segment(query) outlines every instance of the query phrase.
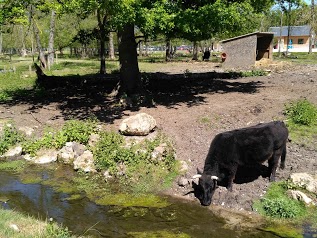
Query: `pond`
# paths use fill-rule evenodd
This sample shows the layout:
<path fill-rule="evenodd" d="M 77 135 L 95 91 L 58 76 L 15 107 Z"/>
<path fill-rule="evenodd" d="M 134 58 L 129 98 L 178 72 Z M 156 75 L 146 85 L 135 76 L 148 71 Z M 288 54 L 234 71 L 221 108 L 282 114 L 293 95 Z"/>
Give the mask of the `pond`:
<path fill-rule="evenodd" d="M 250 228 L 246 231 L 227 226 L 225 220 L 214 215 L 211 210 L 201 206 L 197 203 L 169 198 L 163 198 L 168 200 L 168 206 L 158 207 L 130 206 L 130 207 L 111 205 L 99 205 L 91 201 L 84 196 L 74 199 L 69 199 L 71 195 L 63 192 L 58 192 L 50 186 L 39 183 L 34 183 L 30 184 L 21 182 L 20 177 L 12 173 L 0 171 L 0 203 L 4 209 L 14 209 L 41 219 L 52 218 L 57 222 L 66 226 L 76 235 L 89 235 L 93 237 L 151 237 L 148 235 L 153 233 L 162 234 L 154 237 L 176 237 L 172 235 L 181 234 L 186 235 L 180 237 L 219 237 L 223 238 L 230 237 L 279 237 L 269 232 L 254 228 Z"/>

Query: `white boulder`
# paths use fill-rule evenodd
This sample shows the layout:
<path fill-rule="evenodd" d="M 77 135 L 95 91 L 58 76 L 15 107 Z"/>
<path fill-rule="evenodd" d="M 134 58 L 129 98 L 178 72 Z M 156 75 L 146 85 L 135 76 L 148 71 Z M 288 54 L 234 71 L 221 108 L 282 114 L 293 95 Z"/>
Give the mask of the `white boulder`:
<path fill-rule="evenodd" d="M 76 170 L 81 170 L 85 172 L 96 172 L 96 167 L 95 167 L 93 155 L 91 151 L 87 150 L 83 152 L 84 153 L 76 158 L 75 159 L 73 162 L 74 168 Z"/>
<path fill-rule="evenodd" d="M 152 116 L 145 113 L 140 113 L 135 115 L 128 118 L 124 119 L 120 125 L 119 130 L 123 135 L 139 136 L 143 136 L 147 135 L 152 131 L 153 131 L 156 126 L 156 121 Z"/>
<path fill-rule="evenodd" d="M 310 198 L 304 193 L 300 191 L 296 190 L 290 190 L 290 193 L 293 199 L 298 200 L 303 202 L 307 205 L 315 205 L 312 199 Z"/>
<path fill-rule="evenodd" d="M 298 186 L 316 194 L 317 194 L 317 176 L 306 173 L 294 173 L 290 175 L 290 178 L 291 182 Z"/>
<path fill-rule="evenodd" d="M 33 162 L 37 164 L 45 164 L 58 161 L 57 160 L 57 156 L 58 152 L 55 150 L 49 149 L 51 150 L 48 150 L 38 153 L 38 155 L 32 159 Z"/>
<path fill-rule="evenodd" d="M 14 147 L 10 149 L 5 153 L 0 157 L 2 157 L 10 159 L 11 158 L 15 158 L 19 156 L 21 156 L 22 153 L 22 149 L 23 150 L 21 146 L 17 146 L 15 147 Z"/>

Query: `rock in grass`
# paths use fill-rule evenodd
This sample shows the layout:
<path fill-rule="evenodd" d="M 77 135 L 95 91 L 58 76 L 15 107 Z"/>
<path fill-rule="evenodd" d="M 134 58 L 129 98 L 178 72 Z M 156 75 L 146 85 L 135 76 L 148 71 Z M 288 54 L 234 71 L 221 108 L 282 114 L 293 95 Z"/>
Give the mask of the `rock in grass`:
<path fill-rule="evenodd" d="M 156 126 L 156 121 L 152 116 L 145 113 L 140 113 L 135 115 L 128 118 L 124 119 L 120 125 L 119 130 L 123 135 L 138 136 L 144 136 L 148 135 L 151 131 L 153 131 Z"/>
<path fill-rule="evenodd" d="M 93 155 L 91 151 L 87 150 L 83 153 L 83 154 L 79 156 L 73 161 L 74 169 L 75 170 L 81 170 L 85 172 L 96 172 L 96 168 L 95 167 Z"/>
<path fill-rule="evenodd" d="M 18 146 L 14 147 L 10 149 L 3 155 L 1 157 L 9 159 L 17 158 L 17 157 L 21 156 L 22 152 L 22 148 L 21 146 Z"/>
<path fill-rule="evenodd" d="M 291 182 L 298 186 L 316 194 L 317 194 L 317 175 L 313 175 L 306 173 L 294 173 L 290 175 L 290 178 Z"/>

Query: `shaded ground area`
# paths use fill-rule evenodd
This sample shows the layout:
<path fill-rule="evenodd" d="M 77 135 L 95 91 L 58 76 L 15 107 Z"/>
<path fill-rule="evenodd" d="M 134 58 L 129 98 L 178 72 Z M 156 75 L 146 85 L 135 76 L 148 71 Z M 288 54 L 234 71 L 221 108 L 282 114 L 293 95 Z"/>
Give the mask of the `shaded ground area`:
<path fill-rule="evenodd" d="M 291 66 L 276 68 L 267 76 L 241 78 L 236 75 L 223 73 L 211 64 L 204 62 L 200 64 L 180 63 L 166 64 L 166 68 L 158 70 L 165 73 L 154 72 L 145 77 L 147 88 L 152 94 L 155 106 L 149 107 L 126 108 L 121 106 L 119 101 L 108 96 L 117 82 L 116 78 L 95 79 L 95 84 L 90 81 L 81 80 L 82 84 L 76 85 L 69 84 L 61 88 L 48 90 L 42 95 L 38 92 L 29 91 L 25 92 L 25 97 L 17 97 L 12 102 L 0 105 L 0 119 L 13 119 L 17 126 L 26 126 L 33 127 L 39 132 L 48 126 L 60 127 L 66 119 L 83 119 L 94 115 L 109 128 L 116 130 L 122 119 L 140 112 L 145 112 L 151 115 L 157 120 L 158 128 L 170 137 L 175 143 L 177 159 L 186 161 L 189 166 L 189 170 L 184 176 L 189 179 L 196 172 L 196 168 L 202 169 L 210 144 L 215 135 L 221 132 L 278 119 L 285 119 L 283 113 L 284 103 L 304 97 L 317 105 L 317 79 L 316 74 L 317 66 L 305 66 L 297 67 Z M 243 175 L 241 180 L 237 179 L 233 187 L 233 192 L 229 192 L 223 187 L 218 188 L 214 196 L 213 204 L 220 205 L 238 210 L 251 210 L 252 200 L 260 198 L 265 192 L 269 183 L 267 178 L 262 176 L 262 172 L 266 170 L 266 165 L 260 168 L 259 172 L 247 179 Z M 308 172 L 317 170 L 317 163 L 315 157 L 316 151 L 291 143 L 287 143 L 288 152 L 286 160 L 286 167 L 284 171 L 278 170 L 277 175 L 277 181 L 286 178 L 293 172 Z M 195 200 L 193 194 L 183 195 L 191 190 L 191 185 L 180 187 L 176 183 L 168 193 L 173 195 Z"/>

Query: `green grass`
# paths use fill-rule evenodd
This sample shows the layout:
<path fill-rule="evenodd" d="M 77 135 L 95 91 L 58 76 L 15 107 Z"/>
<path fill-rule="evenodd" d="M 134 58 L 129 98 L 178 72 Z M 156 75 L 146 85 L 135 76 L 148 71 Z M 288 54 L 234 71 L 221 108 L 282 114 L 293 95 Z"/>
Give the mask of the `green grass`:
<path fill-rule="evenodd" d="M 0 208 L 0 237 L 21 238 L 68 238 L 73 237 L 69 231 L 65 228 L 60 227 L 55 223 L 47 221 L 41 221 L 36 219 L 32 217 L 23 215 L 15 211 L 9 210 L 4 210 Z"/>
<path fill-rule="evenodd" d="M 290 137 L 295 143 L 310 147 L 317 149 L 317 107 L 306 99 L 301 99 L 293 101 L 286 104 L 284 109 L 284 113 L 287 117 L 288 121 L 287 122 L 287 126 L 289 130 Z"/>
<path fill-rule="evenodd" d="M 291 52 L 290 56 L 288 57 L 283 57 L 283 55 L 280 59 L 278 53 L 275 53 L 273 54 L 274 60 L 278 61 L 282 61 L 291 62 L 295 64 L 300 64 L 298 65 L 307 64 L 317 64 L 317 53 L 315 52 L 308 54 L 308 52 Z"/>
<path fill-rule="evenodd" d="M 294 143 L 310 148 L 317 149 L 317 125 L 309 126 L 303 125 L 299 125 L 290 121 L 286 123 L 289 131 L 289 137 Z"/>
<path fill-rule="evenodd" d="M 17 70 L 13 72 L 0 73 L 0 102 L 6 102 L 13 99 L 16 96 L 22 97 L 26 97 L 30 95 L 40 96 L 43 94 L 39 89 L 35 90 L 33 89 L 36 83 L 36 76 L 35 72 L 33 68 L 33 62 L 31 58 L 12 57 L 12 61 L 6 60 L 2 60 L 0 63 L 0 70 L 6 69 L 7 70 L 15 68 Z M 57 64 L 54 64 L 51 70 L 44 70 L 44 73 L 48 75 L 64 76 L 71 75 L 84 75 L 95 74 L 99 72 L 100 61 L 93 59 L 86 60 L 70 59 L 59 59 Z M 119 67 L 119 61 L 107 61 L 106 66 L 107 73 L 118 71 Z M 32 66 L 32 70 L 30 71 L 30 66 Z"/>
<path fill-rule="evenodd" d="M 134 143 L 130 146 L 127 146 L 123 136 L 114 132 L 102 132 L 100 141 L 97 144 L 94 150 L 94 154 L 97 168 L 101 170 L 107 170 L 116 175 L 118 171 L 118 164 L 122 164 L 125 169 L 123 178 L 121 178 L 121 183 L 123 187 L 127 187 L 127 192 L 137 193 L 138 194 L 161 190 L 170 187 L 173 180 L 177 175 L 177 167 L 174 155 L 174 150 L 170 141 L 162 135 L 157 136 L 154 140 L 148 140 L 138 143 Z M 161 158 L 154 159 L 151 155 L 155 149 L 155 148 L 163 144 L 165 145 L 165 150 Z"/>
<path fill-rule="evenodd" d="M 317 124 L 317 107 L 306 99 L 300 99 L 291 102 L 285 105 L 284 113 L 285 113 L 289 120 L 291 120 L 294 124 L 301 125 L 311 126 Z"/>
<path fill-rule="evenodd" d="M 82 144 L 87 145 L 89 137 L 92 133 L 96 132 L 96 127 L 97 125 L 95 120 L 92 119 L 83 121 L 75 120 L 70 120 L 66 122 L 60 131 L 54 131 L 49 128 L 44 134 L 41 138 L 25 140 L 23 144 L 23 151 L 34 156 L 36 152 L 43 148 L 47 148 L 47 149 L 51 148 L 60 149 L 68 142 L 75 141 Z"/>
<path fill-rule="evenodd" d="M 304 224 L 310 224 L 310 226 L 315 227 L 317 226 L 317 208 L 314 206 L 306 206 L 303 202 L 290 198 L 287 192 L 289 189 L 294 190 L 298 190 L 302 191 L 310 197 L 314 197 L 317 196 L 296 186 L 289 181 L 283 181 L 271 183 L 269 187 L 267 192 L 262 199 L 255 201 L 253 205 L 253 209 L 262 215 L 269 218 L 267 221 L 267 224 L 264 230 L 274 233 L 281 237 L 302 237 L 303 232 L 302 229 Z"/>
<path fill-rule="evenodd" d="M 68 59 L 64 60 L 59 60 L 58 64 L 54 64 L 50 71 L 46 70 L 45 69 L 45 74 L 58 76 L 73 75 L 78 75 L 95 74 L 99 72 L 100 66 L 100 62 L 97 60 L 89 59 L 91 60 L 80 60 Z M 119 69 L 119 62 L 115 61 L 107 61 L 106 65 L 106 69 L 107 73 L 111 73 L 111 72 Z"/>
<path fill-rule="evenodd" d="M 24 167 L 26 163 L 24 160 L 12 160 L 14 161 L 10 161 L 0 162 L 0 170 L 3 171 L 9 171 L 18 172 L 23 171 Z"/>
<path fill-rule="evenodd" d="M 25 74 L 25 73 L 21 71 L 18 71 L 14 73 L 13 72 L 5 73 L 0 73 L 0 102 L 4 102 L 8 100 L 12 99 L 13 96 L 18 94 L 21 95 L 27 95 L 26 91 L 33 88 L 35 84 L 36 77 L 33 73 L 29 74 L 29 73 Z"/>
<path fill-rule="evenodd" d="M 299 219 L 307 215 L 307 212 L 305 206 L 302 202 L 294 200 L 287 195 L 287 182 L 276 182 L 271 184 L 266 194 L 261 200 L 254 203 L 254 208 L 261 214 L 269 217 L 276 218 L 281 219 L 279 218 L 286 219 Z"/>
<path fill-rule="evenodd" d="M 4 154 L 9 148 L 25 140 L 25 138 L 22 133 L 17 130 L 14 125 L 10 124 L 6 124 L 3 126 L 3 130 L 1 134 L 0 135 L 0 155 Z"/>
<path fill-rule="evenodd" d="M 5 102 L 17 96 L 23 96 L 27 97 L 29 95 L 39 96 L 44 94 L 40 92 L 30 91 L 35 87 L 36 75 L 33 68 L 31 72 L 29 67 L 34 65 L 31 57 L 27 57 L 25 58 L 13 56 L 11 61 L 5 59 L 0 62 L 0 70 L 13 68 L 17 69 L 15 73 L 0 73 L 0 102 Z M 63 76 L 70 76 L 79 75 L 81 76 L 95 74 L 99 72 L 100 63 L 98 59 L 83 59 L 69 58 L 66 54 L 63 58 L 59 58 L 57 62 L 52 66 L 50 70 L 44 70 L 44 73 L 48 75 Z M 138 57 L 140 72 L 157 72 L 157 69 L 165 68 L 166 66 L 171 67 L 177 67 L 179 61 L 191 61 L 192 55 L 186 52 L 178 52 L 172 62 L 166 63 L 164 52 L 151 53 L 149 57 Z M 259 70 L 252 70 L 254 71 L 240 72 L 232 72 L 232 77 L 251 76 L 257 76 L 266 75 L 266 72 Z M 106 69 L 107 73 L 115 73 L 119 72 L 119 60 L 106 60 Z M 317 57 L 316 54 L 308 56 L 304 54 L 299 58 L 295 60 L 307 62 Z M 201 53 L 198 58 L 201 60 Z M 210 59 L 213 60 L 215 56 Z"/>

